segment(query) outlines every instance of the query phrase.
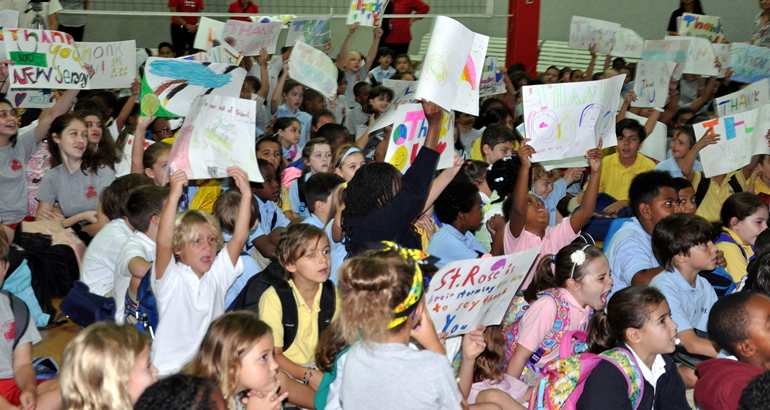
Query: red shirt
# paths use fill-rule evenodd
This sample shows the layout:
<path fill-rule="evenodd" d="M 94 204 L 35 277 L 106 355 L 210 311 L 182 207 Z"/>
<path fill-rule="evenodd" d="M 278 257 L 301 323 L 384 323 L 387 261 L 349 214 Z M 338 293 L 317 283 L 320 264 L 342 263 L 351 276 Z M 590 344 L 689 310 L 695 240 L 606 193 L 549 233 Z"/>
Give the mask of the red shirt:
<path fill-rule="evenodd" d="M 236 0 L 229 5 L 228 12 L 231 13 L 244 13 L 255 14 L 259 13 L 258 5 L 252 2 L 249 2 L 247 7 L 244 9 L 239 0 Z M 246 22 L 252 21 L 246 17 L 233 17 L 232 20 L 248 21 Z"/>
<path fill-rule="evenodd" d="M 176 7 L 176 11 L 183 12 L 200 12 L 204 9 L 204 4 L 203 0 L 168 0 L 168 7 Z M 190 24 L 197 24 L 200 17 L 192 17 L 186 16 L 181 18 Z M 179 24 L 174 21 L 172 17 L 172 24 Z"/>
<path fill-rule="evenodd" d="M 412 39 L 410 28 L 409 19 L 401 18 L 396 19 L 390 19 L 391 30 L 388 36 L 384 40 L 385 43 L 390 43 L 401 44 L 410 42 Z M 393 5 L 393 10 L 392 14 L 412 14 L 413 12 L 417 14 L 427 14 L 430 8 L 427 4 L 420 0 L 390 0 Z"/>

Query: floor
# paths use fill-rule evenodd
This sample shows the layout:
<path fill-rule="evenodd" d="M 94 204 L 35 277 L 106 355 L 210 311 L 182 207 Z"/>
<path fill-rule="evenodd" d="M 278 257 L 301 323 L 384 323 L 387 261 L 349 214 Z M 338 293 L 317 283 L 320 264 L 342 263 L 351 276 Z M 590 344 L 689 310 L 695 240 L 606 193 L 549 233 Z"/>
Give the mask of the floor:
<path fill-rule="evenodd" d="M 42 338 L 42 342 L 33 347 L 33 358 L 37 358 L 50 356 L 61 366 L 63 352 L 66 346 L 77 334 L 82 328 L 67 319 L 67 322 L 55 328 L 40 331 Z M 57 308 L 62 299 L 54 299 L 52 304 Z"/>

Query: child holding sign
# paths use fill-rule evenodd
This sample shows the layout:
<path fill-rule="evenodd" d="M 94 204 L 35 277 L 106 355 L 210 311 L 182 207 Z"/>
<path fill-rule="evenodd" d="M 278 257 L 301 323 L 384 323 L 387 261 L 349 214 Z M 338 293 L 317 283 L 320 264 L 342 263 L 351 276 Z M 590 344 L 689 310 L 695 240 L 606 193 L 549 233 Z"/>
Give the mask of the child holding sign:
<path fill-rule="evenodd" d="M 571 244 L 563 248 L 555 255 L 546 255 L 537 264 L 537 272 L 533 281 L 524 294 L 525 303 L 532 303 L 519 320 L 506 326 L 505 360 L 511 359 L 507 364 L 506 373 L 514 377 L 510 381 L 517 384 L 530 384 L 527 380 L 550 361 L 559 358 L 560 343 L 574 343 L 570 340 L 562 339 L 568 331 L 586 330 L 591 316 L 595 310 L 603 309 L 606 305 L 609 293 L 612 287 L 608 262 L 599 248 L 585 244 Z M 525 387 L 519 390 L 521 395 L 513 398 L 520 402 L 527 402 L 529 390 Z M 574 345 L 570 350 L 573 354 L 582 352 L 578 345 Z M 515 298 L 512 307 L 519 307 Z"/>
<path fill-rule="evenodd" d="M 373 34 L 374 38 L 363 65 L 361 66 L 363 57 L 358 51 L 349 51 L 348 48 L 353 35 L 360 26 L 358 22 L 351 25 L 349 32 L 341 47 L 339 55 L 336 62 L 337 67 L 344 71 L 348 86 L 345 91 L 345 96 L 348 101 L 355 101 L 355 96 L 353 86 L 363 81 L 367 81 L 369 71 L 373 65 L 383 31 L 381 28 L 375 28 Z"/>
<path fill-rule="evenodd" d="M 276 118 L 294 117 L 300 125 L 299 129 L 300 133 L 299 139 L 296 143 L 300 148 L 303 147 L 308 138 L 312 119 L 312 115 L 300 110 L 304 96 L 304 86 L 294 80 L 287 80 L 289 70 L 287 60 L 283 67 L 283 71 L 277 82 L 275 89 L 271 97 L 271 110 Z M 279 105 L 279 97 L 283 97 L 283 104 Z M 277 90 L 282 90 L 280 95 Z"/>

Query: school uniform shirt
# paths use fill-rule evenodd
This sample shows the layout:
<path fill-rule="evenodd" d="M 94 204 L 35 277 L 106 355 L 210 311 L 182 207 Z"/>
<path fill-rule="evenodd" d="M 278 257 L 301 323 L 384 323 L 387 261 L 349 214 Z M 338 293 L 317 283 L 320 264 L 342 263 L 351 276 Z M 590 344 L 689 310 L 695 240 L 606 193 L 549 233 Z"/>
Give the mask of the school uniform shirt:
<path fill-rule="evenodd" d="M 356 136 L 358 131 L 359 127 L 366 125 L 371 115 L 363 112 L 363 108 L 359 105 L 359 106 L 349 110 L 345 117 L 343 125 L 347 128 L 351 135 Z"/>
<path fill-rule="evenodd" d="M 758 195 L 761 194 L 765 194 L 770 195 L 770 187 L 766 184 L 764 182 L 760 177 L 756 177 L 754 181 L 754 193 Z"/>
<path fill-rule="evenodd" d="M 657 355 L 652 369 L 648 368 L 639 358 L 633 350 L 627 346 L 620 346 L 630 351 L 634 357 L 644 379 L 643 394 L 637 410 L 690 410 L 685 394 L 685 387 L 675 364 L 669 355 Z M 632 404 L 628 397 L 628 384 L 625 377 L 615 365 L 606 361 L 601 361 L 586 379 L 585 387 L 575 407 L 579 410 L 605 409 L 622 410 L 632 410 Z"/>
<path fill-rule="evenodd" d="M 682 172 L 674 157 L 670 157 L 665 160 L 659 163 L 655 166 L 654 170 L 659 170 L 666 171 L 670 173 L 672 177 L 677 178 L 684 177 Z M 696 171 L 702 172 L 702 166 L 700 162 L 696 159 L 692 169 Z"/>
<path fill-rule="evenodd" d="M 300 138 L 297 146 L 301 149 L 307 142 L 310 131 L 312 116 L 305 112 L 298 109 L 296 112 L 292 112 L 284 103 L 277 108 L 275 115 L 276 118 L 293 117 L 299 121 L 301 126 L 300 133 Z"/>
<path fill-rule="evenodd" d="M 273 59 L 269 61 L 267 66 L 268 78 L 269 83 L 267 101 L 271 101 L 273 93 L 282 69 L 283 62 L 283 58 L 281 54 L 277 54 Z M 252 66 L 247 75 L 257 77 L 263 84 L 265 80 L 261 76 L 261 67 L 255 63 Z M 260 126 L 259 121 L 256 125 Z M 269 123 L 269 112 L 268 115 L 267 113 Z M 264 126 L 260 128 L 266 129 Z"/>
<path fill-rule="evenodd" d="M 194 357 L 204 337 L 209 324 L 224 313 L 225 308 L 224 303 L 226 291 L 243 271 L 243 264 L 240 258 L 234 266 L 228 252 L 224 248 L 216 257 L 209 271 L 200 278 L 189 266 L 172 259 L 160 281 L 153 276 L 151 283 L 156 298 L 159 315 L 159 323 L 152 346 L 152 362 L 158 369 L 160 375 L 169 375 L 177 372 Z M 158 271 L 153 261 L 153 272 Z"/>
<path fill-rule="evenodd" d="M 338 103 L 334 110 L 335 123 L 339 124 L 343 124 L 345 118 L 347 114 L 352 108 L 361 105 L 354 101 L 351 103 L 344 94 L 339 94 L 341 95 L 337 95 L 337 99 Z M 327 102 L 328 105 L 328 99 Z"/>
<path fill-rule="evenodd" d="M 441 268 L 446 264 L 455 261 L 473 259 L 477 258 L 488 252 L 470 230 L 464 234 L 460 233 L 454 226 L 445 223 L 438 232 L 435 233 L 425 252 L 440 259 L 435 264 L 437 268 Z"/>
<path fill-rule="evenodd" d="M 134 231 L 123 218 L 118 218 L 109 222 L 94 236 L 83 257 L 81 273 L 81 280 L 89 286 L 90 292 L 103 296 L 111 295 L 114 288 L 114 274 L 122 246 L 134 235 Z M 116 299 L 121 295 L 115 295 Z"/>
<path fill-rule="evenodd" d="M 750 364 L 741 362 L 733 358 L 717 358 L 706 360 L 696 365 L 699 377 L 695 385 L 695 399 L 702 410 L 737 410 L 741 394 L 748 384 L 755 378 L 763 373 L 763 369 Z"/>
<path fill-rule="evenodd" d="M 630 221 L 624 223 L 605 247 L 605 256 L 607 257 L 613 281 L 612 294 L 631 285 L 633 277 L 638 271 L 659 267 L 660 265 L 653 253 L 651 243 L 651 235 L 646 232 L 636 217 L 632 217 Z"/>
<path fill-rule="evenodd" d="M 231 2 L 228 8 L 228 13 L 242 14 L 246 13 L 253 14 L 258 14 L 259 10 L 258 5 L 250 1 L 247 6 L 244 8 L 239 0 Z M 232 17 L 229 19 L 250 22 L 252 21 L 247 17 Z"/>
<path fill-rule="evenodd" d="M 370 74 L 378 84 L 382 83 L 384 79 L 389 79 L 397 71 L 390 65 L 387 70 L 383 70 L 380 65 L 371 70 Z"/>
<path fill-rule="evenodd" d="M 748 183 L 741 169 L 725 175 L 724 179 L 721 185 L 716 182 L 714 178 L 710 178 L 708 189 L 696 211 L 696 215 L 701 216 L 712 222 L 721 220 L 720 212 L 723 204 L 729 196 L 736 193 L 729 183 L 730 179 L 735 176 L 736 180 L 745 192 L 748 187 Z M 692 184 L 696 192 L 703 176 L 702 172 L 696 172 Z"/>
<path fill-rule="evenodd" d="M 289 282 L 298 310 L 298 326 L 296 336 L 287 350 L 283 351 L 284 356 L 296 364 L 303 365 L 315 362 L 315 350 L 319 340 L 318 321 L 323 284 L 319 282 L 317 291 L 311 306 L 307 304 L 291 278 Z M 263 294 L 259 302 L 259 318 L 271 327 L 275 347 L 283 347 L 284 331 L 282 321 L 282 306 L 279 298 L 274 288 L 270 287 Z M 339 315 L 341 304 L 340 292 L 335 288 L 336 298 L 336 308 L 332 321 L 336 320 Z"/>
<path fill-rule="evenodd" d="M 269 235 L 276 227 L 286 227 L 289 225 L 290 221 L 284 214 L 282 210 L 272 201 L 263 202 L 260 198 L 254 195 L 255 200 L 256 199 L 259 206 L 260 216 L 257 228 L 249 233 L 249 237 L 244 247 L 244 252 L 249 252 L 253 246 L 252 241 L 260 236 Z"/>
<path fill-rule="evenodd" d="M 714 241 L 718 249 L 723 251 L 725 260 L 727 264 L 725 269 L 732 277 L 734 282 L 740 283 L 747 273 L 747 269 L 750 258 L 754 256 L 754 246 L 744 244 L 742 239 L 732 230 L 723 227 L 721 233 L 727 234 L 735 243 L 727 241 Z"/>
<path fill-rule="evenodd" d="M 566 194 L 567 187 L 566 182 L 563 178 L 559 178 L 559 180 L 553 183 L 553 191 L 545 198 L 533 193 L 533 195 L 540 199 L 544 204 L 549 213 L 549 226 L 555 226 L 557 222 L 557 207 L 559 202 Z"/>
<path fill-rule="evenodd" d="M 33 11 L 26 13 L 30 6 L 30 0 L 3 0 L 1 10 L 15 10 L 19 12 L 17 28 L 32 28 L 32 22 L 35 16 Z M 44 18 L 47 29 L 50 23 L 48 17 L 48 16 L 60 12 L 63 8 L 59 0 L 51 0 L 50 2 L 42 3 L 41 2 L 42 10 L 40 14 Z"/>
<path fill-rule="evenodd" d="M 517 239 L 510 231 L 510 221 L 505 225 L 504 238 L 504 250 L 506 254 L 510 254 L 537 247 L 541 247 L 539 254 L 520 287 L 522 289 L 526 289 L 531 282 L 542 255 L 551 254 L 557 254 L 560 249 L 569 244 L 580 235 L 580 231 L 574 232 L 570 224 L 570 217 L 565 217 L 561 223 L 555 226 L 550 226 L 546 228 L 544 237 L 542 238 L 524 228 Z"/>
<path fill-rule="evenodd" d="M 671 311 L 671 318 L 677 325 L 677 332 L 694 329 L 706 332 L 709 313 L 712 307 L 717 300 L 717 296 L 713 288 L 707 280 L 700 276 L 696 276 L 696 286 L 692 287 L 675 267 L 674 272 L 664 271 L 653 278 L 650 285 L 659 289 L 665 296 Z"/>
<path fill-rule="evenodd" d="M 261 270 L 256 260 L 251 256 L 242 254 L 239 258 L 243 266 L 243 272 L 230 287 L 227 292 L 225 298 L 225 308 L 227 309 L 232 304 L 251 278 L 262 271 Z M 231 240 L 232 236 L 231 234 L 223 233 L 223 237 L 225 244 Z"/>
<path fill-rule="evenodd" d="M 626 167 L 621 164 L 619 154 L 615 153 L 604 158 L 602 162 L 601 178 L 599 185 L 599 192 L 608 194 L 619 201 L 629 199 L 629 190 L 631 183 L 635 176 L 641 173 L 654 170 L 656 163 L 642 154 L 637 153 L 637 157 L 633 165 Z M 588 187 L 586 183 L 584 190 Z"/>
<path fill-rule="evenodd" d="M 131 279 L 134 278 L 128 268 L 129 263 L 134 257 L 139 257 L 150 263 L 154 262 L 156 254 L 156 243 L 144 233 L 136 231 L 120 248 L 113 277 L 114 279 L 114 292 L 116 304 L 116 312 L 115 321 L 121 325 L 125 322 L 126 297 L 129 291 Z"/>
<path fill-rule="evenodd" d="M 53 205 L 57 202 L 65 217 L 70 217 L 85 211 L 96 211 L 98 207 L 99 197 L 102 191 L 114 181 L 115 177 L 114 171 L 108 167 L 103 166 L 98 169 L 98 174 L 78 169 L 71 173 L 61 164 L 48 171 L 43 177 L 36 195 L 38 201 Z"/>
<path fill-rule="evenodd" d="M 464 133 L 458 130 L 460 136 L 460 140 L 463 145 L 466 149 L 466 150 L 470 152 L 472 148 L 475 141 L 481 138 L 481 132 L 476 129 L 472 128 L 468 133 Z"/>
<path fill-rule="evenodd" d="M 0 294 L 0 329 L 2 329 L 2 338 L 0 338 L 0 379 L 11 379 L 14 377 L 13 372 L 13 357 L 14 349 L 13 349 L 15 330 L 15 323 L 13 314 L 8 296 Z M 39 343 L 42 339 L 36 327 L 34 318 L 30 317 L 27 327 L 20 339 L 17 347 L 27 343 L 35 344 Z"/>
<path fill-rule="evenodd" d="M 307 204 L 301 202 L 299 192 L 299 183 L 293 183 L 288 190 L 288 198 L 291 208 L 292 212 L 302 217 L 307 217 L 309 213 L 307 209 Z M 307 172 L 304 176 L 300 176 L 305 182 L 314 174 L 311 172 Z"/>
<path fill-rule="evenodd" d="M 474 235 L 488 252 L 491 251 L 491 244 L 493 239 L 490 232 L 486 227 L 487 222 L 493 217 L 497 215 L 503 216 L 502 205 L 503 201 L 495 202 L 499 200 L 500 198 L 496 191 L 493 191 L 486 204 L 482 196 L 482 210 L 483 214 L 482 221 L 482 227 L 475 231 Z"/>
<path fill-rule="evenodd" d="M 362 82 L 370 83 L 368 77 L 368 73 L 364 66 L 365 62 L 362 58 L 360 67 L 358 71 L 353 73 L 347 72 L 345 68 L 343 68 L 344 73 L 347 80 L 347 85 L 345 93 L 346 98 L 350 101 L 355 101 L 355 97 L 354 88 L 357 83 Z M 345 56 L 340 56 L 340 58 L 348 58 Z"/>
<path fill-rule="evenodd" d="M 0 218 L 5 225 L 17 223 L 29 215 L 28 190 L 26 175 L 26 164 L 40 145 L 36 143 L 35 129 L 37 125 L 37 120 L 30 125 L 19 130 L 15 146 L 9 144 L 0 148 L 0 189 L 2 193 L 0 197 Z"/>
<path fill-rule="evenodd" d="M 334 219 L 331 219 L 324 229 L 329 240 L 331 252 L 331 269 L 329 279 L 337 285 L 338 272 L 340 267 L 346 259 L 348 254 L 346 249 L 344 243 L 334 241 L 333 236 L 333 232 Z"/>

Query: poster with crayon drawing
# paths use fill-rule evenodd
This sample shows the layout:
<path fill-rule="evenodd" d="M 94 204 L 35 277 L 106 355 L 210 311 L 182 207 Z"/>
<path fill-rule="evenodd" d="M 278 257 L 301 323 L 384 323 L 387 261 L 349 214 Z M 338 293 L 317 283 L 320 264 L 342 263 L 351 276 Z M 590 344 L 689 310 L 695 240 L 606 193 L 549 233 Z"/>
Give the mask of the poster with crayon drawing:
<path fill-rule="evenodd" d="M 385 161 L 390 163 L 403 173 L 411 166 L 424 143 L 428 132 L 428 123 L 421 102 L 409 102 L 399 106 L 395 112 L 394 121 L 385 157 Z M 454 112 L 445 112 L 442 117 L 440 134 L 436 150 L 440 155 L 437 169 L 449 168 L 452 164 L 454 152 Z"/>

